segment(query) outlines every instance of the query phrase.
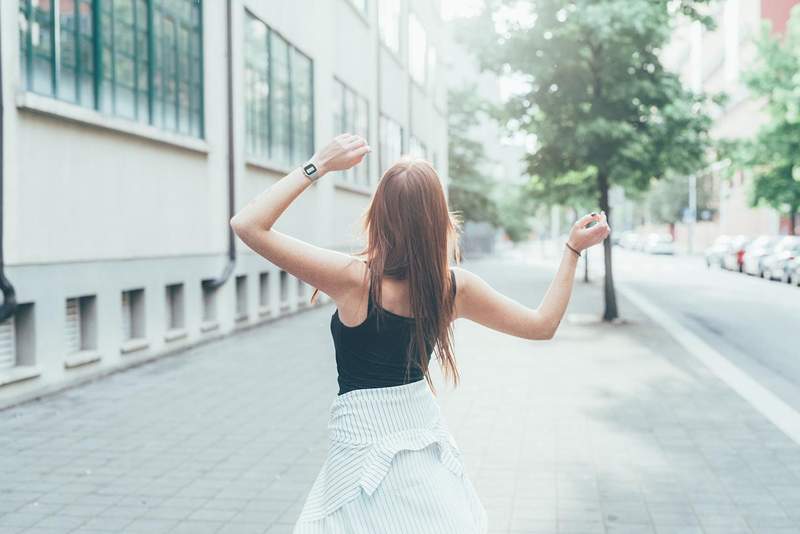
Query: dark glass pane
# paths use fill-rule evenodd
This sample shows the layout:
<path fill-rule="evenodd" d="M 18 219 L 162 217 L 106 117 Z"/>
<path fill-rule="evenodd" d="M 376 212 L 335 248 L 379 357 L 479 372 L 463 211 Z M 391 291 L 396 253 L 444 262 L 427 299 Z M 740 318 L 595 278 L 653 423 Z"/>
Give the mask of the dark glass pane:
<path fill-rule="evenodd" d="M 30 51 L 28 48 L 28 41 L 30 34 L 30 30 L 31 22 L 28 18 L 28 12 L 30 0 L 20 0 L 18 6 L 19 10 L 18 17 L 20 52 L 20 73 L 22 86 L 28 89 L 28 77 L 27 68 Z"/>
<path fill-rule="evenodd" d="M 293 106 L 293 158 L 295 163 L 299 163 L 313 155 L 311 136 L 313 130 L 312 125 L 312 65 L 311 60 L 296 50 L 294 53 L 292 74 Z"/>
<path fill-rule="evenodd" d="M 32 89 L 36 92 L 53 95 L 52 64 L 53 60 L 52 45 L 52 5 L 51 0 L 41 0 L 31 5 L 32 15 L 32 22 L 30 26 L 33 64 L 32 83 Z"/>
<path fill-rule="evenodd" d="M 164 128 L 198 136 L 202 136 L 202 66 L 201 53 L 200 2 L 193 0 L 153 0 L 153 37 L 155 41 L 155 48 L 152 68 L 153 74 L 153 88 L 154 124 Z"/>
<path fill-rule="evenodd" d="M 332 86 L 333 88 L 333 92 L 331 105 L 333 110 L 333 132 L 331 132 L 331 136 L 336 136 L 344 132 L 343 121 L 344 91 L 344 87 L 342 83 L 334 79 Z"/>
<path fill-rule="evenodd" d="M 270 81 L 271 97 L 270 103 L 271 119 L 271 156 L 277 163 L 288 166 L 291 160 L 290 145 L 290 128 L 291 114 L 289 88 L 290 82 L 289 59 L 289 47 L 286 41 L 274 32 L 270 32 L 270 56 L 272 76 Z"/>
<path fill-rule="evenodd" d="M 248 14 L 246 22 L 245 39 L 245 104 L 246 126 L 246 145 L 248 153 L 258 157 L 269 158 L 269 142 L 268 109 L 269 95 L 268 72 L 269 63 L 268 50 L 268 31 L 263 22 Z"/>
<path fill-rule="evenodd" d="M 356 106 L 355 132 L 363 137 L 369 142 L 369 108 L 367 100 L 362 97 L 357 97 Z M 356 179 L 359 184 L 364 185 L 369 185 L 369 155 L 356 168 Z"/>
<path fill-rule="evenodd" d="M 60 50 L 60 75 L 58 87 L 59 98 L 73 102 L 77 101 L 77 48 L 76 33 L 77 27 L 76 4 L 70 0 L 59 0 L 59 28 Z"/>
<path fill-rule="evenodd" d="M 93 12 L 91 0 L 81 0 L 78 5 L 78 41 L 77 60 L 79 68 L 78 80 L 79 90 L 79 99 L 81 104 L 90 107 L 94 106 L 94 70 L 93 27 Z"/>

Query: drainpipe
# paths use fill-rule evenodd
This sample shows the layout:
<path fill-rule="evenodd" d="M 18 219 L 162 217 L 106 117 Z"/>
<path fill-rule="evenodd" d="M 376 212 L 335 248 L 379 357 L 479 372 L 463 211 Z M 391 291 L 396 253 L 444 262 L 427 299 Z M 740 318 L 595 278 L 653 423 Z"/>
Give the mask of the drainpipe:
<path fill-rule="evenodd" d="M 4 132 L 3 128 L 4 116 L 3 96 L 4 98 L 2 67 L 2 30 L 0 29 L 0 289 L 3 295 L 3 303 L 0 307 L 0 323 L 4 322 L 15 314 L 17 305 L 15 289 L 5 275 L 5 267 L 3 251 L 3 200 L 4 178 Z M 3 26 L 0 20 L 0 28 Z"/>
<path fill-rule="evenodd" d="M 226 221 L 226 225 L 228 232 L 228 260 L 222 274 L 217 278 L 203 281 L 203 287 L 209 289 L 216 289 L 223 285 L 229 278 L 235 267 L 236 261 L 236 247 L 233 229 L 228 222 L 235 214 L 234 190 L 235 180 L 234 106 L 233 99 L 233 38 L 232 34 L 233 0 L 227 0 L 227 20 L 226 24 L 227 36 L 227 108 L 228 122 L 227 126 L 228 140 L 227 146 L 228 150 L 228 217 Z"/>
<path fill-rule="evenodd" d="M 376 123 L 377 139 L 375 139 L 377 149 L 376 154 L 377 164 L 377 168 L 373 171 L 377 180 L 381 177 L 384 169 L 382 167 L 382 146 L 381 139 L 382 134 L 381 127 L 382 101 L 382 44 L 380 32 L 380 25 L 379 21 L 380 13 L 378 13 L 378 19 L 375 24 L 377 30 L 376 35 L 376 45 L 377 49 L 376 60 L 376 77 L 377 81 L 376 86 L 377 90 L 376 95 Z M 376 2 L 377 10 L 380 10 L 380 6 Z"/>

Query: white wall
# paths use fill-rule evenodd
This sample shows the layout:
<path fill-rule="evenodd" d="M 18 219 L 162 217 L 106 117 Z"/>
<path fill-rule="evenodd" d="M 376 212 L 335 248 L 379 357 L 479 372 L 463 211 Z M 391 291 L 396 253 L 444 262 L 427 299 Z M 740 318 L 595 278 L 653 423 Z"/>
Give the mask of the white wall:
<path fill-rule="evenodd" d="M 296 298 L 296 280 L 290 279 L 290 307 L 280 312 L 277 305 L 277 269 L 237 240 L 236 270 L 217 293 L 218 325 L 203 329 L 201 279 L 218 277 L 226 262 L 228 232 L 226 64 L 226 1 L 204 0 L 204 140 L 167 132 L 25 92 L 20 84 L 17 2 L 2 2 L 2 57 L 5 104 L 5 163 L 4 206 L 6 274 L 16 289 L 18 303 L 33 305 L 34 359 L 13 369 L 0 369 L 0 406 L 266 321 L 304 308 Z M 323 246 L 355 251 L 358 245 L 359 218 L 367 206 L 378 178 L 378 53 L 382 63 L 381 109 L 403 125 L 407 139 L 411 132 L 437 154 L 439 172 L 447 182 L 446 107 L 433 105 L 436 88 L 411 89 L 407 69 L 407 25 L 403 22 L 400 61 L 378 46 L 377 4 L 373 1 L 365 18 L 345 0 L 234 0 L 234 59 L 235 207 L 239 208 L 290 170 L 247 159 L 244 149 L 243 57 L 243 23 L 246 8 L 314 60 L 314 130 L 317 149 L 333 136 L 332 82 L 335 75 L 370 101 L 370 142 L 374 150 L 372 190 L 345 185 L 334 175 L 325 177 L 304 193 L 275 225 L 278 229 Z M 97 303 L 97 346 L 90 363 L 65 369 L 65 299 L 82 295 L 95 295 Z M 146 344 L 138 350 L 123 351 L 121 291 L 134 288 L 145 288 Z M 173 341 L 167 340 L 165 284 L 184 282 L 186 334 Z M 419 16 L 440 58 L 445 56 L 437 0 L 415 0 L 410 8 Z M 248 319 L 236 322 L 235 278 L 247 274 Z M 259 314 L 258 275 L 270 271 L 272 315 Z"/>

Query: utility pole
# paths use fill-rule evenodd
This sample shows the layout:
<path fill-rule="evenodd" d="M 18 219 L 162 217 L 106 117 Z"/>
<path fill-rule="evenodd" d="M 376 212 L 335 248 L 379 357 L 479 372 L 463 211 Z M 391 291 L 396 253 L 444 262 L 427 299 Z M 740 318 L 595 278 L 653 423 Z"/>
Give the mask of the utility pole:
<path fill-rule="evenodd" d="M 687 217 L 688 217 L 687 223 L 688 229 L 688 253 L 689 255 L 693 254 L 693 245 L 696 217 L 696 212 L 697 208 L 696 204 L 697 198 L 697 189 L 696 176 L 694 173 L 689 175 L 689 205 Z"/>

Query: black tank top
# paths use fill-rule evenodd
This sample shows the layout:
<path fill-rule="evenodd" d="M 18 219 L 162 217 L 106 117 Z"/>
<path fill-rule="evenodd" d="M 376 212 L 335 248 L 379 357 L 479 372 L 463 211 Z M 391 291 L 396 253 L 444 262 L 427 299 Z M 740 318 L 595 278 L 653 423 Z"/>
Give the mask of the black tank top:
<path fill-rule="evenodd" d="M 413 335 L 415 318 L 395 314 L 381 307 L 373 310 L 371 290 L 368 299 L 368 315 L 361 324 L 351 327 L 342 323 L 336 310 L 331 318 L 330 328 L 334 344 L 338 375 L 339 395 L 357 389 L 396 386 L 424 379 L 423 371 L 416 361 L 412 361 L 408 369 L 408 378 L 406 378 L 406 352 Z M 432 343 L 425 343 L 429 362 L 434 348 Z M 456 290 L 454 272 L 450 270 L 454 295 Z M 380 331 L 377 328 L 377 313 L 381 313 Z"/>

